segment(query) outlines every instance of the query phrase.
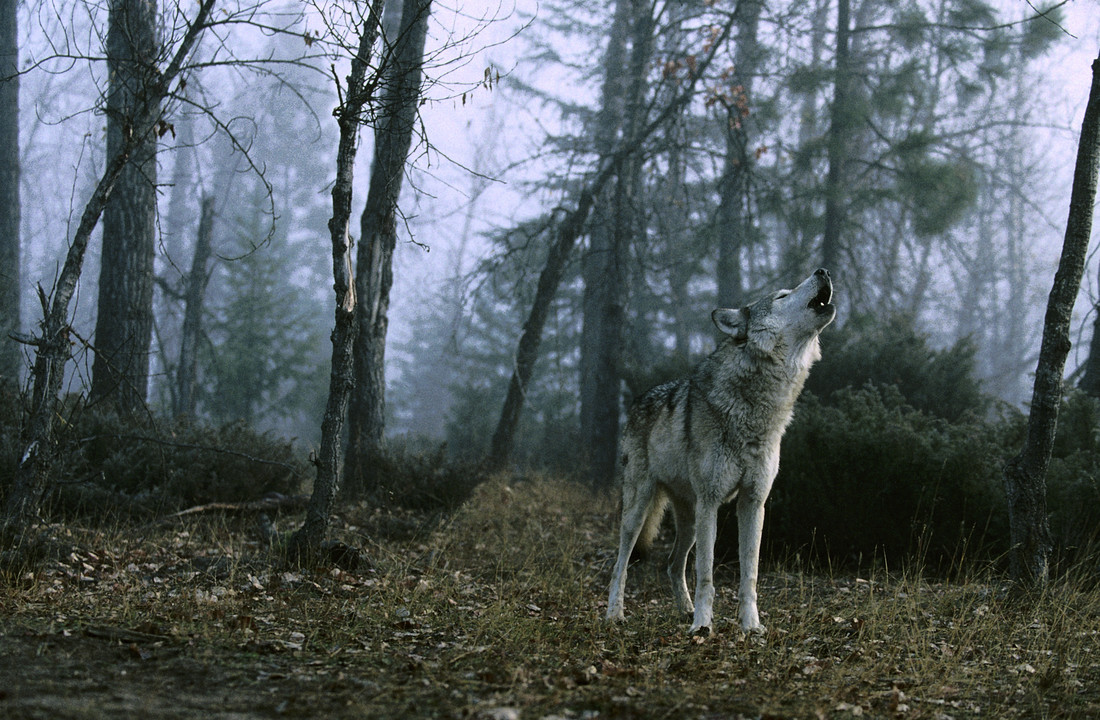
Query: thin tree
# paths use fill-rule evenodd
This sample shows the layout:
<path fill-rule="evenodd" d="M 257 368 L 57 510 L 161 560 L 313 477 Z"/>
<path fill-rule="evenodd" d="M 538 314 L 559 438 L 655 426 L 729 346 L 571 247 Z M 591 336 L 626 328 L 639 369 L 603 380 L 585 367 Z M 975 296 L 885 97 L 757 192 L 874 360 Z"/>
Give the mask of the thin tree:
<path fill-rule="evenodd" d="M 176 405 L 174 409 L 176 417 L 191 417 L 195 414 L 198 354 L 205 290 L 210 277 L 207 267 L 212 250 L 212 240 L 215 198 L 209 194 L 202 199 L 200 219 L 192 261 L 184 292 L 185 307 L 180 340 L 179 363 L 176 376 L 177 386 L 175 396 Z"/>
<path fill-rule="evenodd" d="M 716 243 L 718 247 L 717 274 L 717 304 L 722 307 L 735 307 L 741 302 L 743 290 L 741 253 L 745 245 L 749 219 L 748 204 L 753 159 L 748 150 L 749 140 L 746 125 L 750 103 L 754 102 L 753 83 L 760 51 L 757 31 L 764 0 L 744 0 L 738 7 L 738 32 L 733 74 L 731 78 L 733 101 L 726 103 L 724 121 L 725 151 L 722 174 L 718 181 L 719 203 L 716 213 Z"/>
<path fill-rule="evenodd" d="M 360 26 L 358 47 L 353 57 L 343 97 L 334 112 L 340 131 L 335 182 L 331 191 L 333 212 L 329 223 L 335 295 L 335 321 L 333 333 L 329 393 L 321 428 L 321 439 L 315 462 L 317 470 L 304 524 L 291 538 L 287 556 L 300 562 L 308 562 L 315 556 L 325 538 L 341 480 L 341 443 L 344 421 L 353 384 L 353 348 L 358 326 L 355 320 L 357 302 L 352 270 L 351 240 L 349 234 L 355 157 L 364 110 L 372 105 L 375 76 L 370 73 L 373 49 L 378 36 L 384 0 L 374 0 L 367 4 Z"/>
<path fill-rule="evenodd" d="M 17 531 L 27 530 L 34 523 L 42 497 L 49 484 L 51 467 L 56 455 L 54 428 L 66 363 L 70 356 L 69 305 L 77 286 L 90 237 L 135 149 L 155 133 L 162 120 L 162 102 L 170 93 L 188 57 L 209 23 L 215 0 L 202 0 L 170 60 L 162 71 L 148 76 L 148 82 L 131 117 L 129 128 L 111 154 L 91 196 L 85 205 L 55 286 L 49 296 L 40 286 L 39 297 L 44 315 L 39 336 L 29 341 L 35 348 L 30 405 L 21 438 L 22 452 L 5 508 L 5 525 Z"/>
<path fill-rule="evenodd" d="M 145 90 L 155 82 L 156 63 L 160 50 L 157 35 L 157 3 L 150 0 L 116 0 L 110 6 L 106 51 L 108 71 L 107 116 L 107 157 L 115 157 L 122 148 L 133 142 L 129 157 L 117 181 L 117 192 L 113 194 L 103 213 L 103 239 L 90 399 L 114 401 L 119 410 L 133 413 L 145 405 L 147 391 L 152 322 L 156 228 L 156 133 L 148 133 L 133 140 L 133 120 L 140 106 L 148 103 Z"/>
<path fill-rule="evenodd" d="M 821 254 L 823 266 L 838 272 L 841 249 L 841 235 L 845 220 L 845 205 L 843 201 L 845 190 L 846 167 L 849 161 L 849 140 L 852 122 L 850 103 L 851 70 L 849 49 L 850 33 L 850 0 L 837 0 L 837 19 L 834 70 L 834 97 L 830 109 L 830 124 L 827 143 L 828 167 L 825 188 L 825 215 Z"/>
<path fill-rule="evenodd" d="M 1070 332 L 1071 315 L 1080 286 L 1090 241 L 1100 155 L 1100 61 L 1099 57 L 1092 65 L 1092 83 L 1082 125 L 1062 254 L 1049 297 L 1028 422 L 1027 436 L 1022 451 L 1007 463 L 1004 469 L 1004 482 L 1009 512 L 1011 546 L 1010 551 L 1011 572 L 1017 585 L 1023 587 L 1042 587 L 1047 583 L 1052 542 L 1046 508 L 1046 476 L 1055 436 L 1059 406 L 1062 400 L 1065 362 L 1071 347 Z"/>
<path fill-rule="evenodd" d="M 348 494 L 359 494 L 366 490 L 367 474 L 382 446 L 385 424 L 385 387 L 384 362 L 388 320 L 389 295 L 393 280 L 392 261 L 396 243 L 396 213 L 420 97 L 424 50 L 431 0 L 404 0 L 398 33 L 384 72 L 384 94 L 382 98 L 367 200 L 360 222 L 361 240 L 357 253 L 356 284 L 358 311 L 354 359 L 355 381 L 350 402 L 348 443 L 346 457 Z"/>
<path fill-rule="evenodd" d="M 18 73 L 17 0 L 0 0 L 0 383 L 18 383 L 21 360 L 18 345 L 9 335 L 20 331 L 20 297 L 21 293 L 20 252 L 19 81 Z"/>
<path fill-rule="evenodd" d="M 622 294 L 624 279 L 623 249 L 617 242 L 621 223 L 627 219 L 620 215 L 614 184 L 610 183 L 594 206 L 588 225 L 588 246 L 582 257 L 581 268 L 584 283 L 579 362 L 579 427 L 583 454 L 593 482 L 602 472 L 600 452 L 603 447 L 614 444 L 619 416 L 619 378 L 616 358 L 619 346 L 615 335 L 622 332 Z M 632 0 L 616 0 L 608 37 L 608 45 L 603 58 L 603 82 L 600 107 L 594 118 L 592 133 L 594 149 L 602 156 L 611 153 L 624 122 L 627 88 L 628 45 L 633 33 L 634 11 Z"/>

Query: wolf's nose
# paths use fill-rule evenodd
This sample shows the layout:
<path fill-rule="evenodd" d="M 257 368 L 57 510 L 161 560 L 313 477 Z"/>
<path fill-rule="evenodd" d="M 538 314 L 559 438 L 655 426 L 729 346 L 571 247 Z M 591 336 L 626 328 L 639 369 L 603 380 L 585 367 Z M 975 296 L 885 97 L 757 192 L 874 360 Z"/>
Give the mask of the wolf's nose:
<path fill-rule="evenodd" d="M 822 276 L 828 278 L 830 273 L 824 268 L 818 268 L 814 274 L 818 276 Z"/>

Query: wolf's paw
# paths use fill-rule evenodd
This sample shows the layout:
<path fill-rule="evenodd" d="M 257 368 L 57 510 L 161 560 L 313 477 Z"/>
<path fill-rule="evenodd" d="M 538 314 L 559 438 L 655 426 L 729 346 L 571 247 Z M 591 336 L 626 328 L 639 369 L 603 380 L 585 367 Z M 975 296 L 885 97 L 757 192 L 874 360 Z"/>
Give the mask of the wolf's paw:
<path fill-rule="evenodd" d="M 753 644 L 762 645 L 766 642 L 767 631 L 766 627 L 759 623 L 748 628 L 740 627 L 740 639 Z"/>
<path fill-rule="evenodd" d="M 689 634 L 695 637 L 705 638 L 713 635 L 713 627 L 709 624 L 701 625 L 693 624 L 689 630 Z"/>
<path fill-rule="evenodd" d="M 617 611 L 609 610 L 605 617 L 605 621 L 611 623 L 616 623 L 625 622 L 625 615 L 623 609 L 619 608 Z"/>

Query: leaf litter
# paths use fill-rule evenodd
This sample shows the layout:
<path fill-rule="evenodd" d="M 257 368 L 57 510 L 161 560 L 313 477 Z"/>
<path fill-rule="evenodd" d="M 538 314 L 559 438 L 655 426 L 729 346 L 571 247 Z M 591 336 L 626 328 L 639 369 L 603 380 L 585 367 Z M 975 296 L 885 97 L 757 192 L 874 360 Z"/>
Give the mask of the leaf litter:
<path fill-rule="evenodd" d="M 6 717 L 102 717 L 131 713 L 157 717 L 588 718 L 657 717 L 710 718 L 890 717 L 921 718 L 1094 716 L 1100 713 L 1100 592 L 1083 580 L 1061 582 L 1039 598 L 1017 601 L 1004 593 L 1002 577 L 982 570 L 952 582 L 924 580 L 919 574 L 847 576 L 765 565 L 759 589 L 767 636 L 746 638 L 736 626 L 736 565 L 719 567 L 716 632 L 708 637 L 691 637 L 673 608 L 660 562 L 640 563 L 631 570 L 625 623 L 610 626 L 601 621 L 616 534 L 614 503 L 562 482 L 485 483 L 457 513 L 428 532 L 392 539 L 371 530 L 383 521 L 380 508 L 350 509 L 341 520 L 339 541 L 365 550 L 371 561 L 350 572 L 336 567 L 304 571 L 283 567 L 251 526 L 226 519 L 190 518 L 156 530 L 58 528 L 72 549 L 39 567 L 6 576 L 0 590 L 0 714 Z"/>

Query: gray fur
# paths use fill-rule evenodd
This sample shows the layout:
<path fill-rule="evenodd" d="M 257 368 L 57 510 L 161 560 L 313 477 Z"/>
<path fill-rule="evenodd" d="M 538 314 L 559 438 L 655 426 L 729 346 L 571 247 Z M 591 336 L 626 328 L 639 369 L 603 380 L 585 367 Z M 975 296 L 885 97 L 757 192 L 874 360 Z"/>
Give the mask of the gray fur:
<path fill-rule="evenodd" d="M 607 617 L 614 620 L 624 619 L 623 602 L 628 561 L 636 543 L 645 548 L 655 536 L 667 505 L 673 508 L 677 531 L 668 571 L 679 610 L 693 614 L 692 632 L 711 628 L 714 591 L 712 573 L 717 514 L 719 506 L 737 498 L 740 568 L 739 621 L 745 632 L 763 632 L 756 601 L 758 558 L 765 502 L 778 469 L 780 442 L 811 366 L 820 356 L 818 335 L 835 317 L 829 274 L 821 268 L 793 290 L 775 292 L 742 309 L 716 309 L 711 315 L 716 326 L 726 335 L 715 352 L 702 361 L 689 376 L 654 388 L 639 398 L 630 411 L 621 443 L 623 505 L 619 552 L 610 588 Z M 687 555 L 696 544 L 696 588 L 694 605 L 686 583 Z"/>

